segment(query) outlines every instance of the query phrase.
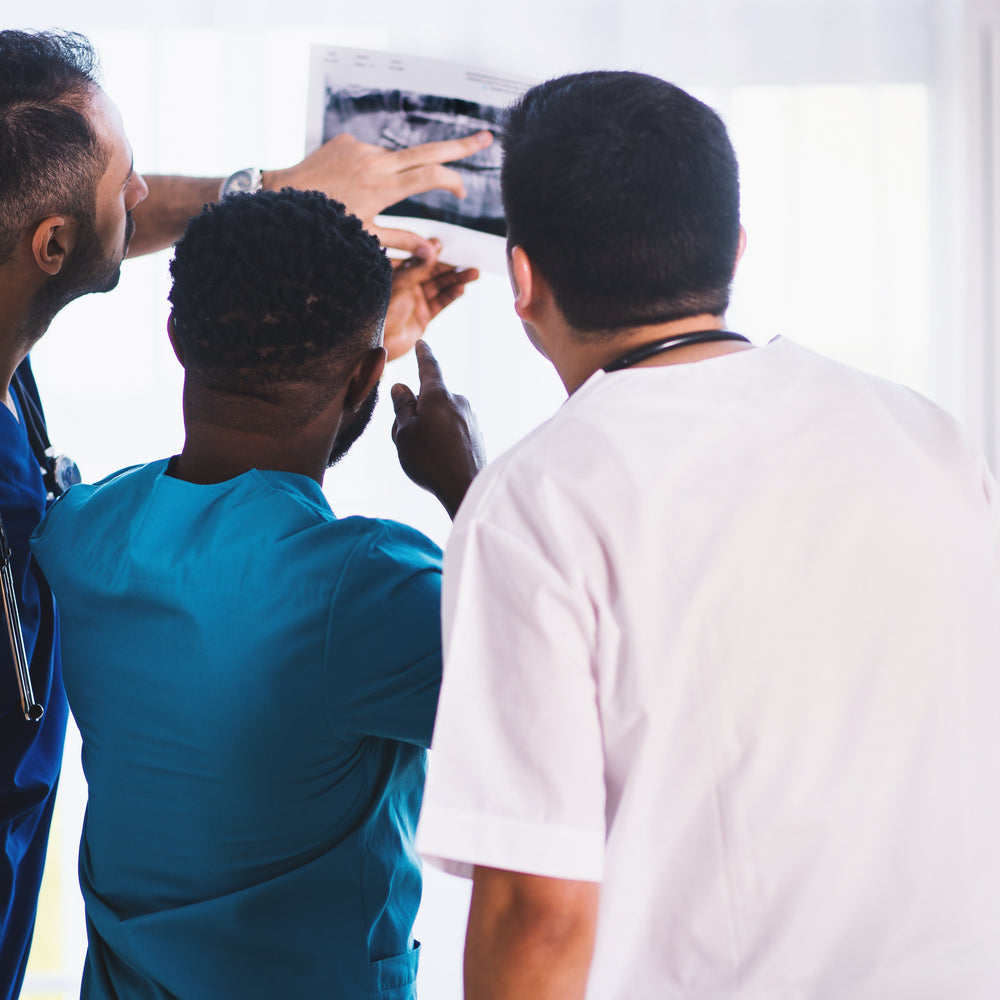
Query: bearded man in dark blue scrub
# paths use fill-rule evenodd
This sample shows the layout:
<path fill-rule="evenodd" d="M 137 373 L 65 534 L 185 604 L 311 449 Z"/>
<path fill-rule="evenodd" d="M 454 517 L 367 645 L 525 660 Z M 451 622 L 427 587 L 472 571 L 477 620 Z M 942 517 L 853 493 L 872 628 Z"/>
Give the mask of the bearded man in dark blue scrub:
<path fill-rule="evenodd" d="M 19 694 L 12 649 L 5 638 L 0 646 L 0 1000 L 17 997 L 23 981 L 59 771 L 67 713 L 59 665 L 57 614 L 47 585 L 28 556 L 28 538 L 48 504 L 73 479 L 72 468 L 50 457 L 45 421 L 27 354 L 63 306 L 81 295 L 115 288 L 123 256 L 166 248 L 180 235 L 188 218 L 230 186 L 223 178 L 143 177 L 135 170 L 118 111 L 96 83 L 96 55 L 82 35 L 0 31 L 0 399 L 0 511 L 11 548 L 10 637 L 23 634 L 28 681 Z M 264 188 L 314 188 L 335 194 L 368 223 L 382 208 L 428 188 L 443 187 L 460 197 L 464 193 L 457 172 L 441 165 L 487 146 L 489 135 L 482 135 L 390 153 L 340 135 L 291 168 L 237 171 L 230 180 Z M 373 229 L 389 245 L 419 254 L 423 262 L 397 269 L 393 288 L 394 318 L 390 348 L 398 353 L 409 347 L 432 316 L 473 276 L 436 263 L 437 247 L 412 233 Z M 28 687 L 44 713 L 38 721 L 24 702 Z"/>

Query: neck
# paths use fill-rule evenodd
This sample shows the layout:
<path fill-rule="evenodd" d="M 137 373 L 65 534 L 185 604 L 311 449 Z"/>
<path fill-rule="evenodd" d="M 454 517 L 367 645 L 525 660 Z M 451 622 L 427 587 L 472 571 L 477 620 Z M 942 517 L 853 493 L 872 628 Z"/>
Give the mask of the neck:
<path fill-rule="evenodd" d="M 18 338 L 16 334 L 10 339 L 4 338 L 0 332 L 0 399 L 12 412 L 16 412 L 11 394 L 11 384 L 15 371 L 28 355 L 30 347 L 35 342 L 25 343 Z"/>
<path fill-rule="evenodd" d="M 182 451 L 171 467 L 171 475 L 196 484 L 219 483 L 236 477 L 252 469 L 294 473 L 306 476 L 322 484 L 338 424 L 317 419 L 303 426 L 292 426 L 277 405 L 244 400 L 220 400 L 220 394 L 186 385 L 184 399 L 185 444 Z"/>
<path fill-rule="evenodd" d="M 5 403 L 10 407 L 10 386 L 13 374 L 32 348 L 47 330 L 55 313 L 38 309 L 34 304 L 38 287 L 31 286 L 23 273 L 12 264 L 0 268 L 0 389 Z"/>
<path fill-rule="evenodd" d="M 273 447 L 246 447 L 246 440 L 232 439 L 235 450 L 228 450 L 217 437 L 214 443 L 209 443 L 189 429 L 181 453 L 171 465 L 171 475 L 191 483 L 205 485 L 223 482 L 237 477 L 253 469 L 294 473 L 306 476 L 322 485 L 326 461 L 302 462 L 275 443 Z"/>
<path fill-rule="evenodd" d="M 635 328 L 607 337 L 583 334 L 569 327 L 557 333 L 552 346 L 548 353 L 570 395 L 600 369 L 626 354 L 655 341 L 700 331 L 723 330 L 723 317 L 705 314 L 673 321 Z M 736 341 L 714 341 L 697 344 L 690 344 L 646 358 L 629 367 L 651 367 L 691 363 L 745 349 L 750 345 Z"/>

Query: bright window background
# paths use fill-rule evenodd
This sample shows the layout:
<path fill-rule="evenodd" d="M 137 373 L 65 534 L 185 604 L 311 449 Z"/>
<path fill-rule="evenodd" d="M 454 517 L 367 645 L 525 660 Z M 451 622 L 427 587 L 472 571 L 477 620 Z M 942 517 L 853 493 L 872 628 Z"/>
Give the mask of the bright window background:
<path fill-rule="evenodd" d="M 994 432 L 992 394 L 983 390 L 981 359 L 989 355 L 990 329 L 969 327 L 962 312 L 965 238 L 956 207 L 976 198 L 962 186 L 962 134 L 955 123 L 963 86 L 955 71 L 963 54 L 962 3 L 930 0 L 599 0 L 552 5 L 524 0 L 478 9 L 450 1 L 414 6 L 391 0 L 370 8 L 316 0 L 176 2 L 168 9 L 90 0 L 84 9 L 63 0 L 25 27 L 69 26 L 88 33 L 103 55 L 105 88 L 121 108 L 140 170 L 220 175 L 247 165 L 284 166 L 303 155 L 308 46 L 316 42 L 393 49 L 495 67 L 536 77 L 592 67 L 637 68 L 674 80 L 715 106 L 726 120 L 740 159 L 748 247 L 735 284 L 729 326 L 762 343 L 779 334 L 932 395 L 967 422 L 973 437 L 988 444 Z M 168 253 L 127 264 L 118 290 L 79 301 L 65 310 L 33 354 L 54 443 L 78 460 L 86 478 L 96 479 L 122 466 L 175 453 L 181 445 L 180 372 L 165 338 Z M 528 345 L 511 309 L 505 277 L 488 274 L 431 327 L 430 338 L 451 387 L 470 397 L 494 457 L 556 409 L 564 396 L 556 376 Z M 86 940 L 76 880 L 76 848 L 85 800 L 77 735 L 71 732 L 25 997 L 35 1000 L 76 997 Z M 386 390 L 371 428 L 349 457 L 328 476 L 325 489 L 336 512 L 396 517 L 445 542 L 449 522 L 434 500 L 410 485 L 399 471 L 389 437 L 392 415 Z M 429 870 L 416 935 L 423 941 L 421 994 L 438 1000 L 458 1000 L 467 890 L 465 883 Z M 412 358 L 393 363 L 385 380 L 416 383 Z"/>

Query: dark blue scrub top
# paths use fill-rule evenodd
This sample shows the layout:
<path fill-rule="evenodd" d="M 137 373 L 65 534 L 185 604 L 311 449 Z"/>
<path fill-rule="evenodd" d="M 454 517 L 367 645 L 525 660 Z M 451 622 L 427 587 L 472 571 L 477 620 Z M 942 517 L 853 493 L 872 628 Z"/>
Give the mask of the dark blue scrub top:
<path fill-rule="evenodd" d="M 29 553 L 28 539 L 47 507 L 46 490 L 26 432 L 25 409 L 33 405 L 41 420 L 41 404 L 27 358 L 15 374 L 11 391 L 19 418 L 0 405 L 0 508 L 13 554 L 12 567 L 34 694 L 47 710 L 40 723 L 26 722 L 21 712 L 15 669 L 4 622 L 0 626 L 0 830 L 4 846 L 0 854 L 0 998 L 17 998 L 24 978 L 62 754 L 67 717 L 58 650 L 58 624 L 51 591 Z"/>

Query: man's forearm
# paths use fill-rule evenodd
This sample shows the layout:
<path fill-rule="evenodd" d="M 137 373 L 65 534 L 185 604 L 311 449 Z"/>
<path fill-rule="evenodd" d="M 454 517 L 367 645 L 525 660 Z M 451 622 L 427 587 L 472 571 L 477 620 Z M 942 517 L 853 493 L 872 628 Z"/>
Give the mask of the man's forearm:
<path fill-rule="evenodd" d="M 465 1000 L 582 1000 L 585 993 L 595 936 L 599 890 L 597 883 L 560 880 L 477 867 L 465 947 Z"/>
<path fill-rule="evenodd" d="M 189 219 L 200 211 L 204 203 L 216 201 L 223 178 L 211 178 L 163 175 L 144 175 L 150 194 L 134 211 L 135 231 L 128 250 L 128 257 L 135 257 L 169 247 L 180 238 Z"/>

